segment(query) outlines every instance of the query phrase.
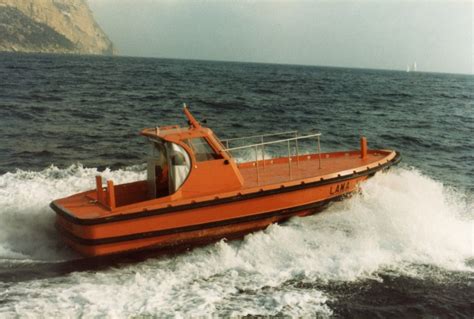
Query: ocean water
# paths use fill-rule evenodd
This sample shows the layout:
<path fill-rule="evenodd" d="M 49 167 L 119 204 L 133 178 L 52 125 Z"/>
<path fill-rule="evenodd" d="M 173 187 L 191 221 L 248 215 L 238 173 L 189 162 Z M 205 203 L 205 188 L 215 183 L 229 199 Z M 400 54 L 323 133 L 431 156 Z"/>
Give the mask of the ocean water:
<path fill-rule="evenodd" d="M 45 317 L 222 316 L 387 317 L 472 317 L 474 294 L 474 76 L 300 66 L 110 57 L 0 54 L 0 317 Z M 81 259 L 61 242 L 54 229 L 54 215 L 48 206 L 50 200 L 94 187 L 94 176 L 98 173 L 117 182 L 133 181 L 145 176 L 143 163 L 147 153 L 145 141 L 137 135 L 141 128 L 167 124 L 185 124 L 181 105 L 186 102 L 198 119 L 207 119 L 207 123 L 221 138 L 295 129 L 305 132 L 322 131 L 322 150 L 357 149 L 360 134 L 368 137 L 369 147 L 396 149 L 402 153 L 403 161 L 400 165 L 365 182 L 359 193 L 344 201 L 335 203 L 319 214 L 274 225 L 235 241 L 223 241 L 187 251 L 101 260 Z"/>

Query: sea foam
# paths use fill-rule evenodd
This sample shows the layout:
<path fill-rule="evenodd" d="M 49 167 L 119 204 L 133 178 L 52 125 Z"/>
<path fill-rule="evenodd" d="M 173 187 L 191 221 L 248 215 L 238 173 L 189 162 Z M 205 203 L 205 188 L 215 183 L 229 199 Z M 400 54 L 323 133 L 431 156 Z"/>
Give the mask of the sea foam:
<path fill-rule="evenodd" d="M 53 200 L 95 187 L 95 175 L 101 174 L 105 179 L 113 179 L 116 183 L 137 180 L 145 176 L 142 168 L 137 166 L 115 171 L 107 170 L 100 172 L 93 168 L 85 168 L 79 164 L 63 169 L 52 166 L 40 172 L 18 170 L 13 173 L 7 173 L 0 176 L 0 259 L 9 259 L 28 258 L 34 260 L 55 260 L 68 259 L 73 257 L 60 241 L 54 228 L 54 213 L 49 207 L 49 203 Z"/>

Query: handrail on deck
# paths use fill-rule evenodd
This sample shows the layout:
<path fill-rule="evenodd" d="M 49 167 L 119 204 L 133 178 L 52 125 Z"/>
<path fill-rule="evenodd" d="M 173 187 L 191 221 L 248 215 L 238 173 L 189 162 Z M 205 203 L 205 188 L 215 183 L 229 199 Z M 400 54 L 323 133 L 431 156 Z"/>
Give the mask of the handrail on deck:
<path fill-rule="evenodd" d="M 309 138 L 313 137 L 317 137 L 321 136 L 321 133 L 318 133 L 314 134 L 302 136 L 299 136 L 286 139 L 284 139 L 273 141 L 252 144 L 236 147 L 230 148 L 226 148 L 225 151 L 229 151 L 247 148 L 251 148 L 252 147 L 265 145 L 274 144 L 290 141 Z"/>
<path fill-rule="evenodd" d="M 260 182 L 258 151 L 259 146 L 262 150 L 262 158 L 263 168 L 265 168 L 265 150 L 264 152 L 265 145 L 269 145 L 281 143 L 287 143 L 288 153 L 289 176 L 291 181 L 292 177 L 291 163 L 292 159 L 290 143 L 291 141 L 295 141 L 296 151 L 296 157 L 298 168 L 299 166 L 299 152 L 298 141 L 302 139 L 316 138 L 316 144 L 318 153 L 319 163 L 319 167 L 321 170 L 321 154 L 320 139 L 321 133 L 309 134 L 311 135 L 298 136 L 298 131 L 291 131 L 278 134 L 268 134 L 267 136 L 287 134 L 294 133 L 296 137 L 294 137 L 272 141 L 264 142 L 262 135 L 252 136 L 255 137 L 261 137 L 261 142 L 253 144 L 229 148 L 227 139 L 227 147 L 223 151 L 229 152 L 237 150 L 248 149 L 254 149 L 255 153 L 255 164 L 257 172 L 257 183 L 259 186 Z"/>
<path fill-rule="evenodd" d="M 284 135 L 290 134 L 294 134 L 298 132 L 299 131 L 293 130 L 295 131 L 288 131 L 272 133 L 256 135 L 233 138 L 230 138 L 221 140 L 222 142 L 226 142 L 245 139 L 258 138 L 273 136 Z"/>

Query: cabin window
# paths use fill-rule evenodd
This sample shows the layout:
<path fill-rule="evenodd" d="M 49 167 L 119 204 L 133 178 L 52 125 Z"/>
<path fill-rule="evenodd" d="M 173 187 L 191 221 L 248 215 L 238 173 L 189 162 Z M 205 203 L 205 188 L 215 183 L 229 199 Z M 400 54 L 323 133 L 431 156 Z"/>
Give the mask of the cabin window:
<path fill-rule="evenodd" d="M 198 162 L 205 161 L 207 161 L 217 159 L 221 159 L 222 157 L 220 154 L 215 151 L 214 150 L 209 144 L 205 138 L 201 137 L 197 138 L 187 139 L 185 142 L 190 146 L 194 153 L 195 157 Z"/>
<path fill-rule="evenodd" d="M 191 166 L 191 161 L 189 155 L 184 148 L 177 144 L 163 141 L 152 141 L 152 156 L 148 161 L 148 176 L 149 186 L 148 186 L 150 198 L 158 198 L 172 194 L 180 188 L 187 178 L 190 172 Z"/>

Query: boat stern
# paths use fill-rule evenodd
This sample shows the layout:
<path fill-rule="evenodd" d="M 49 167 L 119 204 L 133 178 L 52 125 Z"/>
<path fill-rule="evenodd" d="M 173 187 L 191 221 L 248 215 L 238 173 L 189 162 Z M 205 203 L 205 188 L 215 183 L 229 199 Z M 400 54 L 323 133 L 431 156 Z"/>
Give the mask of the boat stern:
<path fill-rule="evenodd" d="M 71 239 L 81 239 L 94 238 L 95 234 L 94 228 L 90 226 L 91 222 L 99 218 L 105 218 L 111 215 L 111 210 L 99 202 L 95 195 L 97 190 L 91 190 L 63 198 L 52 201 L 50 204 L 51 209 L 55 212 L 56 216 L 55 224 L 56 228 L 67 243 L 82 254 L 89 256 L 95 255 L 91 248 L 85 249 L 87 246 L 83 248 L 79 248 L 76 240 Z"/>

